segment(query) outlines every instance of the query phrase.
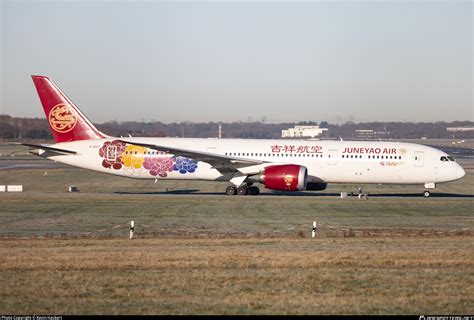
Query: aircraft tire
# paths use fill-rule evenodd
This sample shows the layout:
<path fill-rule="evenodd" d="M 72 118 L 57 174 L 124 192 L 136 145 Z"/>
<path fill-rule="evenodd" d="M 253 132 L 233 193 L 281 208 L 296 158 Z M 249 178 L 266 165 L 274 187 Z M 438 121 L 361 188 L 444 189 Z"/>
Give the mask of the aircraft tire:
<path fill-rule="evenodd" d="M 255 186 L 251 186 L 248 190 L 248 194 L 253 195 L 258 195 L 260 193 L 260 189 L 259 188 Z"/>
<path fill-rule="evenodd" d="M 430 197 L 431 193 L 430 192 L 426 190 L 426 191 L 423 192 L 423 196 L 426 198 Z"/>
<path fill-rule="evenodd" d="M 237 194 L 240 195 L 246 195 L 248 194 L 248 190 L 247 186 L 243 185 L 245 186 L 241 186 L 237 188 Z"/>
<path fill-rule="evenodd" d="M 234 186 L 228 186 L 226 189 L 225 193 L 227 194 L 225 195 L 235 195 L 237 192 L 237 188 Z"/>

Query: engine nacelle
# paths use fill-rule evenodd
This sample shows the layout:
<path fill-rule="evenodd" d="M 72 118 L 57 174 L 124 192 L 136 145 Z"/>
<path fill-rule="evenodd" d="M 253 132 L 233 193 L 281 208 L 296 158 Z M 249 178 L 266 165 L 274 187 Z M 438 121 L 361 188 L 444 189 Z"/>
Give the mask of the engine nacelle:
<path fill-rule="evenodd" d="M 264 184 L 265 187 L 272 190 L 289 191 L 300 191 L 306 189 L 307 179 L 307 168 L 303 166 L 297 165 L 287 164 L 289 165 L 276 165 L 265 167 L 263 172 L 258 177 L 259 182 Z"/>
<path fill-rule="evenodd" d="M 318 191 L 325 190 L 327 187 L 327 183 L 313 182 L 308 182 L 306 186 L 306 190 L 313 191 Z"/>

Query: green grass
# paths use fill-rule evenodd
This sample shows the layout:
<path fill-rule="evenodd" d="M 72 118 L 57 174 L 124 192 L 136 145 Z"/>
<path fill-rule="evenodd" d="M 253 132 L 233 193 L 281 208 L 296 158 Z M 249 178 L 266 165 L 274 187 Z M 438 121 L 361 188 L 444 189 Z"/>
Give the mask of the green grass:
<path fill-rule="evenodd" d="M 473 210 L 474 198 L 471 191 L 474 169 L 469 168 L 467 177 L 457 182 L 440 186 L 439 192 L 454 195 L 426 199 L 418 195 L 419 186 L 368 186 L 364 189 L 369 192 L 369 200 L 362 200 L 355 197 L 348 199 L 340 199 L 337 192 L 344 190 L 356 190 L 356 186 L 334 185 L 324 192 L 301 193 L 295 196 L 267 192 L 260 196 L 231 197 L 221 194 L 225 184 L 220 183 L 198 182 L 161 181 L 157 183 L 111 176 L 74 168 L 49 170 L 47 175 L 37 169 L 0 171 L 0 184 L 23 184 L 25 192 L 17 194 L 9 193 L 0 194 L 0 236 L 35 236 L 64 234 L 75 235 L 107 228 L 101 235 L 114 236 L 123 235 L 123 229 L 108 230 L 114 226 L 136 220 L 138 232 L 167 233 L 161 229 L 179 230 L 183 233 L 198 234 L 206 233 L 221 234 L 235 233 L 239 234 L 274 233 L 289 235 L 307 234 L 314 219 L 321 225 L 321 234 L 334 234 L 329 226 L 338 228 L 367 229 L 381 228 L 430 229 L 448 230 L 474 227 Z M 170 190 L 199 190 L 195 193 L 175 194 L 164 192 Z M 65 192 L 70 184 L 78 185 L 80 192 L 73 194 Z M 398 193 L 410 195 L 406 197 L 389 196 Z"/>

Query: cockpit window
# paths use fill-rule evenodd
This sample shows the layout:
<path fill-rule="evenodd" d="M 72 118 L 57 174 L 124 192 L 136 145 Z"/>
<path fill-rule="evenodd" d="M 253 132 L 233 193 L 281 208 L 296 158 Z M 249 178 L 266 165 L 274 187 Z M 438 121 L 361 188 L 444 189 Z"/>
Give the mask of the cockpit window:
<path fill-rule="evenodd" d="M 447 156 L 448 160 L 451 161 L 455 161 L 455 159 L 453 157 L 449 156 Z"/>
<path fill-rule="evenodd" d="M 446 156 L 443 156 L 439 159 L 444 162 L 445 162 L 449 161 L 447 157 Z"/>

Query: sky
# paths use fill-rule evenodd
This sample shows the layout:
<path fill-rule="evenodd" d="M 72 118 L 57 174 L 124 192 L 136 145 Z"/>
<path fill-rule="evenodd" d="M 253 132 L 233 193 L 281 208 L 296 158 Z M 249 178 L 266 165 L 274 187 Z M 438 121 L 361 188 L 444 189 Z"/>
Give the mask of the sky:
<path fill-rule="evenodd" d="M 0 0 L 0 26 L 1 44 L 0 114 L 27 117 L 45 117 L 30 76 L 34 74 L 49 76 L 93 122 L 120 121 L 204 122 L 213 121 L 261 121 L 274 122 L 326 121 L 333 123 L 348 121 L 410 121 L 417 122 L 474 120 L 473 91 L 473 3 L 469 1 L 277 1 L 216 1 L 208 2 L 190 1 L 14 1 Z"/>

